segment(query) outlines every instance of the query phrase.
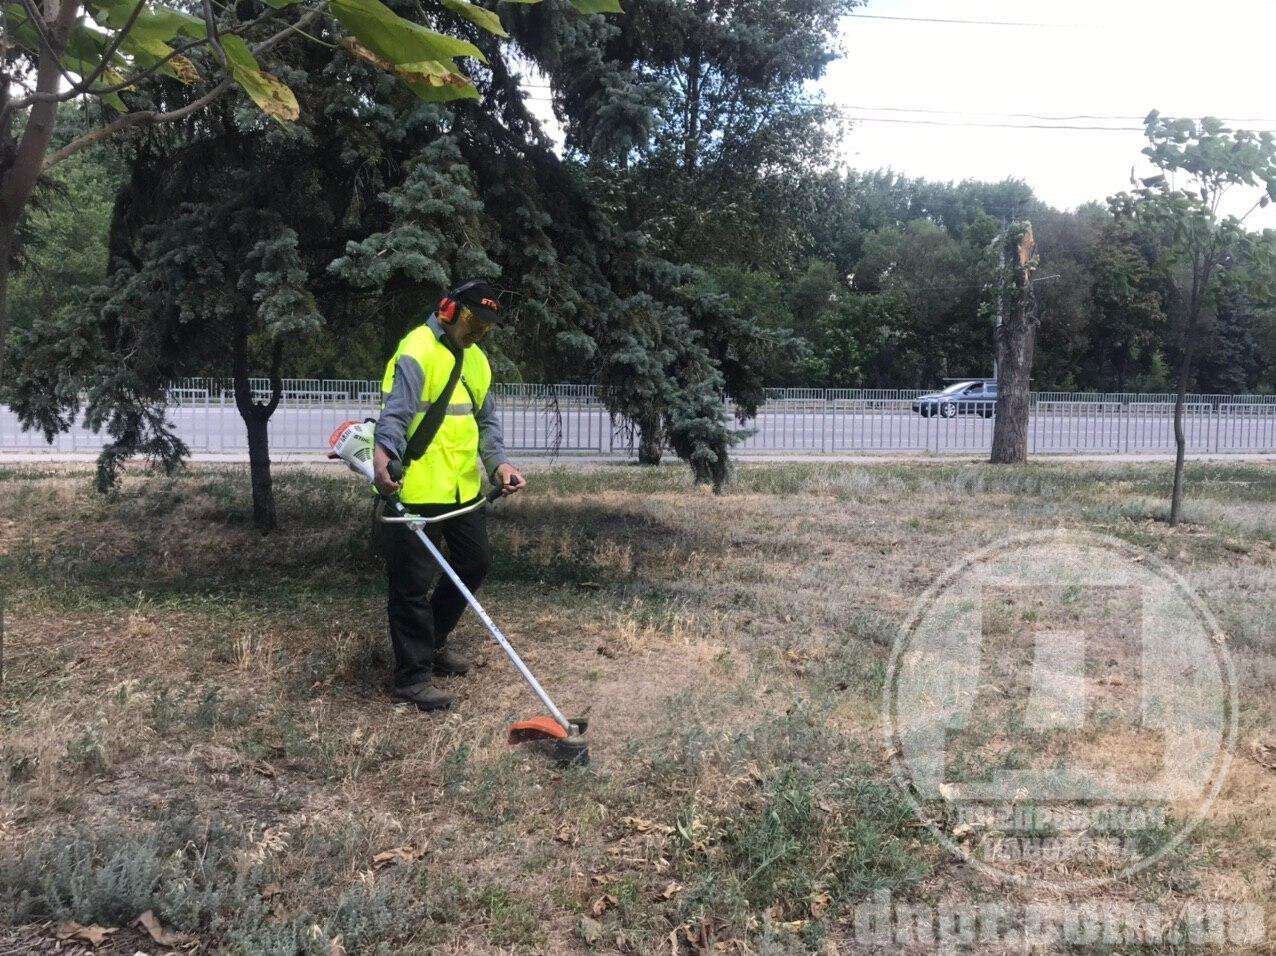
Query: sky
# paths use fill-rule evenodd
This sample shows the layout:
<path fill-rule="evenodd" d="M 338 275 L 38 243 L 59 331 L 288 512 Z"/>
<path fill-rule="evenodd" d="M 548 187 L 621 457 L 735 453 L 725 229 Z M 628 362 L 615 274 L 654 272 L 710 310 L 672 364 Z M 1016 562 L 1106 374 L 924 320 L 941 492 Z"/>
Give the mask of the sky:
<path fill-rule="evenodd" d="M 1032 124 L 1044 121 L 998 114 L 1115 116 L 1129 119 L 1057 121 L 1073 125 L 1136 127 L 1124 132 L 931 126 L 861 120 L 848 128 L 835 161 L 860 170 L 891 168 L 901 173 L 941 181 L 1023 179 L 1047 203 L 1066 210 L 1128 188 L 1132 165 L 1144 176 L 1152 173 L 1140 151 L 1146 144 L 1140 120 L 1155 107 L 1164 115 L 1256 120 L 1235 125 L 1276 130 L 1276 58 L 1271 51 L 1276 29 L 1276 0 L 1019 0 L 872 0 L 843 22 L 840 38 L 842 54 L 815 88 L 825 101 L 845 106 L 845 116 L 952 123 Z M 890 17 L 1007 21 L 1030 26 L 937 23 L 869 18 Z M 1247 219 L 1250 228 L 1276 228 L 1276 202 Z M 529 107 L 557 134 L 547 102 L 529 100 Z M 1253 203 L 1238 196 L 1225 211 L 1243 215 Z"/>
<path fill-rule="evenodd" d="M 857 12 L 871 16 L 1006 21 L 1042 26 L 1002 26 L 847 18 L 840 33 L 843 54 L 817 86 L 826 101 L 850 106 L 943 111 L 932 113 L 847 110 L 846 115 L 956 123 L 967 122 L 1029 124 L 1042 121 L 994 114 L 1125 116 L 1143 118 L 1153 107 L 1165 115 L 1260 120 L 1234 125 L 1276 130 L 1276 61 L 1271 52 L 1276 32 L 1276 0 L 1071 0 L 1067 2 L 992 0 L 871 0 Z M 873 122 L 858 122 L 843 139 L 841 160 L 856 169 L 891 168 L 905 174 L 939 180 L 1022 178 L 1045 202 L 1067 209 L 1127 188 L 1132 164 L 1151 174 L 1140 151 L 1146 144 L 1139 120 L 1067 120 L 1072 125 L 1134 126 L 1138 131 L 1109 132 L 926 126 Z M 1251 227 L 1276 227 L 1275 203 L 1246 221 Z"/>

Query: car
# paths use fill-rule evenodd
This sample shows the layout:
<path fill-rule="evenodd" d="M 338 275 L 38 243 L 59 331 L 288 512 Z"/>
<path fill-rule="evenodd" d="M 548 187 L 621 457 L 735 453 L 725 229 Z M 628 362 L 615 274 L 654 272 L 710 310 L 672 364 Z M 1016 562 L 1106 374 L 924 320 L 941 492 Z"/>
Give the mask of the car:
<path fill-rule="evenodd" d="M 993 418 L 997 396 L 997 382 L 978 380 L 968 380 L 954 383 L 940 391 L 921 396 L 913 402 L 912 409 L 923 417 L 938 416 L 951 419 L 962 414 L 977 414 L 984 418 Z"/>

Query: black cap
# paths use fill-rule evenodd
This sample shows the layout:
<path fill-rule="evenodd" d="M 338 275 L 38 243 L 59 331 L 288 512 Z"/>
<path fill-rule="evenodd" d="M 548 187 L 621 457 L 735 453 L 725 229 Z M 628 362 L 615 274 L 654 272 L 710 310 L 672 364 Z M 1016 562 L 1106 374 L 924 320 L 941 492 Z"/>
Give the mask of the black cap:
<path fill-rule="evenodd" d="M 492 323 L 499 321 L 501 307 L 496 290 L 484 280 L 471 280 L 460 285 L 449 294 L 449 298 L 462 304 L 474 312 L 481 322 Z"/>

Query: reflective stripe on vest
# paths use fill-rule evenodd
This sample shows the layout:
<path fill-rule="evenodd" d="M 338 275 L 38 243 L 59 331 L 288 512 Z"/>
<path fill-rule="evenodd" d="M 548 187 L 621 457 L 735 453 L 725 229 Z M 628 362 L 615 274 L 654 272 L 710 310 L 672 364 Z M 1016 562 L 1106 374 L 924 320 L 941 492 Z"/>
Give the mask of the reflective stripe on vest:
<path fill-rule="evenodd" d="M 471 414 L 473 410 L 473 406 L 471 402 L 467 401 L 462 403 L 453 403 L 448 405 L 445 415 L 466 415 Z M 424 400 L 419 403 L 417 413 L 424 415 L 433 403 Z M 382 406 L 383 408 L 387 397 L 383 392 Z"/>

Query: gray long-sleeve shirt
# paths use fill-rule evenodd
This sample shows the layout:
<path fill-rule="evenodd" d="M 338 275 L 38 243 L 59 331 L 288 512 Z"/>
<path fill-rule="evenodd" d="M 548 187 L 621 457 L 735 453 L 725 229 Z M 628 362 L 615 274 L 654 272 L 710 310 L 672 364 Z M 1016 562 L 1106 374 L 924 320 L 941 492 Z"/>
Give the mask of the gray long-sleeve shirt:
<path fill-rule="evenodd" d="M 375 429 L 375 441 L 393 457 L 401 460 L 407 445 L 409 428 L 414 417 L 428 406 L 422 399 L 425 377 L 424 371 L 415 358 L 401 354 L 396 361 L 391 391 L 386 399 Z M 511 461 L 506 452 L 501 424 L 496 415 L 490 388 L 481 406 L 474 411 L 479 433 L 479 456 L 490 477 L 499 465 Z M 436 316 L 432 314 L 426 324 L 439 339 L 445 334 Z"/>

